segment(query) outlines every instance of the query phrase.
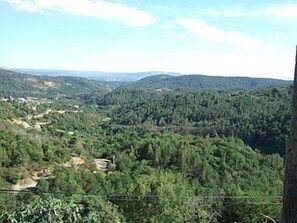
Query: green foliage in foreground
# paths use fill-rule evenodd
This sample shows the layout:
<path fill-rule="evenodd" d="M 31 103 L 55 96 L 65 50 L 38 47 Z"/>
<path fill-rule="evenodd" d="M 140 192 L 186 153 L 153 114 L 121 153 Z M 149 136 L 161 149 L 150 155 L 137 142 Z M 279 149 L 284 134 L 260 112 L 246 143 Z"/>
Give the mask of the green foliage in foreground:
<path fill-rule="evenodd" d="M 53 223 L 61 223 L 65 222 L 70 223 L 98 223 L 102 222 L 107 223 L 117 223 L 124 222 L 123 216 L 119 213 L 118 213 L 116 208 L 112 207 L 111 203 L 99 199 L 96 201 L 97 205 L 94 203 L 91 210 L 82 204 L 75 203 L 74 200 L 67 201 L 51 197 L 41 198 L 37 199 L 12 212 L 4 212 L 0 217 L 1 222 L 21 222 L 40 223 L 44 223 L 48 222 Z"/>
<path fill-rule="evenodd" d="M 209 222 L 211 214 L 216 211 L 222 215 L 225 223 L 232 219 L 238 219 L 238 222 L 260 222 L 261 213 L 278 218 L 279 216 L 280 204 L 269 205 L 271 196 L 280 196 L 282 188 L 282 159 L 277 155 L 263 155 L 244 145 L 241 140 L 232 138 L 199 138 L 191 136 L 185 137 L 177 134 L 169 133 L 164 134 L 156 133 L 143 135 L 143 140 L 128 140 L 123 137 L 128 134 L 128 130 L 114 134 L 113 138 L 109 138 L 109 143 L 114 146 L 114 151 L 118 160 L 115 170 L 108 173 L 98 172 L 92 172 L 88 169 L 82 168 L 56 168 L 54 179 L 40 181 L 37 190 L 39 194 L 50 193 L 57 193 L 58 198 L 65 200 L 72 199 L 85 204 L 82 208 L 90 208 L 96 212 L 95 204 L 100 204 L 107 209 L 106 202 L 121 213 L 121 222 L 142 222 L 187 222 L 191 221 L 202 222 Z M 5 216 L 15 215 L 18 211 L 19 205 L 6 212 Z M 88 219 L 88 213 L 79 209 L 77 216 L 81 215 Z M 252 197 L 248 200 L 244 199 L 237 200 L 236 196 L 245 196 Z M 82 196 L 82 194 L 88 194 L 92 199 Z M 124 144 L 114 145 L 119 140 Z M 214 196 L 213 200 L 203 196 Z M 130 134 L 130 139 L 138 137 Z M 107 154 L 109 150 L 104 151 L 102 147 L 102 152 Z M 243 210 L 240 215 L 237 210 Z M 70 217 L 66 214 L 62 208 L 61 212 Z"/>

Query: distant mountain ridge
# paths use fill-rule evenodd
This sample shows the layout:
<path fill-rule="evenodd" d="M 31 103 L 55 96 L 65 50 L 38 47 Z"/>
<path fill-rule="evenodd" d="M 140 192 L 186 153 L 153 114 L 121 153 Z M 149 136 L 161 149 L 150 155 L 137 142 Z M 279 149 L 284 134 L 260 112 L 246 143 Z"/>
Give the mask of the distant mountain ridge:
<path fill-rule="evenodd" d="M 200 75 L 183 75 L 179 76 L 163 75 L 156 75 L 154 76 L 147 77 L 135 82 L 124 86 L 121 88 L 127 88 L 141 90 L 141 89 L 162 90 L 162 89 L 167 90 L 183 89 L 184 90 L 220 90 L 224 91 L 241 90 L 250 90 L 269 87 L 278 86 L 286 86 L 292 84 L 292 81 L 268 78 L 235 77 L 212 76 Z"/>
<path fill-rule="evenodd" d="M 144 72 L 113 72 L 91 71 L 69 70 L 60 70 L 40 69 L 10 69 L 13 71 L 25 74 L 39 75 L 44 76 L 42 75 L 51 76 L 68 76 L 81 77 L 102 81 L 111 81 L 128 82 L 132 82 L 137 81 L 143 78 L 155 75 L 162 74 L 168 74 L 174 76 L 180 75 L 182 74 L 171 72 L 154 71 Z"/>
<path fill-rule="evenodd" d="M 138 81 L 130 82 L 113 82 L 101 81 L 75 76 L 54 76 L 23 74 L 8 70 L 0 69 L 0 96 L 33 96 L 44 97 L 62 95 L 72 95 L 84 93 L 99 92 L 109 92 L 116 88 L 124 89 L 147 90 L 156 90 L 160 91 L 165 90 L 174 90 L 178 89 L 185 90 L 208 90 L 225 91 L 250 90 L 276 86 L 287 86 L 293 83 L 292 81 L 264 78 L 236 77 L 209 76 L 203 75 L 185 75 L 173 76 L 166 73 L 162 73 L 157 75 L 145 77 Z M 149 74 L 155 74 L 153 72 Z"/>
<path fill-rule="evenodd" d="M 38 97 L 47 96 L 68 95 L 84 93 L 97 91 L 106 92 L 112 90 L 113 86 L 109 85 L 108 83 L 91 80 L 85 78 L 79 77 L 68 77 L 62 76 L 56 77 L 46 76 L 28 75 L 22 74 L 7 70 L 0 69 L 0 96 L 16 96 L 20 97 L 31 96 Z"/>

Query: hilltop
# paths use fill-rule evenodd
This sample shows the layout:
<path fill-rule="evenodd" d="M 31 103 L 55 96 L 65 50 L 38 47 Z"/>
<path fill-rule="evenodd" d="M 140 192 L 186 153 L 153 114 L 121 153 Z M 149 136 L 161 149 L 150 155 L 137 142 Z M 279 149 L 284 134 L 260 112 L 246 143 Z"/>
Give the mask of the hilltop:
<path fill-rule="evenodd" d="M 237 77 L 209 76 L 203 75 L 181 75 L 168 73 L 168 74 L 160 72 L 156 75 L 157 72 L 147 72 L 136 74 L 122 74 L 122 77 L 114 74 L 110 77 L 113 81 L 104 81 L 99 78 L 94 76 L 94 80 L 90 75 L 95 75 L 95 73 L 79 73 L 70 71 L 59 73 L 55 72 L 38 70 L 33 74 L 18 73 L 18 72 L 0 69 L 0 96 L 15 96 L 19 97 L 30 96 L 36 97 L 49 96 L 71 95 L 76 94 L 97 92 L 104 93 L 110 92 L 116 88 L 123 89 L 168 91 L 173 90 L 203 90 L 226 91 L 232 91 L 251 90 L 279 86 L 289 86 L 293 81 L 265 78 Z M 137 80 L 135 76 L 144 78 Z M 127 81 L 121 81 L 125 79 Z"/>
<path fill-rule="evenodd" d="M 163 75 L 157 75 L 153 76 L 147 77 L 136 82 L 126 85 L 125 88 L 142 90 L 140 89 L 163 90 L 173 90 L 177 89 L 192 90 L 208 90 L 227 91 L 246 90 L 250 90 L 263 88 L 275 86 L 286 86 L 291 84 L 293 82 L 284 80 L 265 78 L 237 77 L 210 76 L 202 75 L 183 75 L 179 76 Z"/>
<path fill-rule="evenodd" d="M 92 71 L 70 70 L 62 70 L 40 69 L 12 69 L 12 71 L 17 72 L 24 74 L 28 74 L 44 76 L 44 75 L 49 76 L 72 76 L 81 77 L 102 81 L 107 81 L 126 82 L 130 82 L 137 81 L 143 78 L 156 75 L 163 74 L 163 75 L 168 74 L 175 76 L 181 75 L 180 73 L 156 71 L 140 72 L 112 72 Z"/>
<path fill-rule="evenodd" d="M 114 88 L 113 83 L 102 82 L 79 77 L 59 76 L 57 77 L 22 74 L 11 71 L 0 69 L 0 96 L 15 96 L 19 97 L 32 96 L 36 97 L 49 96 L 69 95 L 81 93 L 94 92 L 105 92 L 109 91 Z"/>

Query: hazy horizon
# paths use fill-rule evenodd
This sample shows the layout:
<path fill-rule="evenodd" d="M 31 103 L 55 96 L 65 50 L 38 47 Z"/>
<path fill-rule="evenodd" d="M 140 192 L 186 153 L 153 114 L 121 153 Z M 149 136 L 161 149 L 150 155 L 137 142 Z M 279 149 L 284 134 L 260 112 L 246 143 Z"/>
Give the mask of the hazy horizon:
<path fill-rule="evenodd" d="M 293 79 L 294 61 L 297 31 L 296 27 L 297 13 L 297 5 L 293 0 L 277 1 L 239 1 L 230 0 L 222 2 L 196 1 L 192 0 L 182 1 L 161 1 L 153 0 L 148 2 L 129 0 L 108 1 L 104 0 L 97 1 L 83 0 L 70 1 L 66 0 L 53 1 L 41 0 L 0 0 L 0 24 L 2 28 L 2 34 L 0 38 L 0 66 L 17 69 L 75 70 L 86 71 L 93 71 L 117 73 L 133 73 L 154 71 L 171 72 L 186 74 L 201 74 L 213 76 L 238 76 L 261 77 L 284 79 Z"/>
<path fill-rule="evenodd" d="M 279 77 L 270 77 L 269 75 L 262 77 L 258 77 L 251 75 L 242 75 L 238 74 L 238 75 L 219 74 L 215 74 L 193 73 L 184 73 L 165 71 L 158 71 L 148 70 L 150 71 L 120 72 L 105 71 L 97 70 L 82 70 L 60 69 L 52 69 L 36 68 L 30 69 L 32 68 L 14 68 L 0 67 L 0 69 L 3 69 L 10 70 L 23 73 L 28 72 L 28 74 L 46 75 L 46 73 L 51 74 L 51 76 L 60 75 L 60 76 L 65 74 L 62 73 L 65 72 L 67 76 L 91 77 L 93 77 L 90 75 L 107 75 L 106 77 L 108 77 L 108 75 L 124 75 L 151 74 L 151 75 L 144 76 L 146 77 L 161 74 L 174 76 L 189 75 L 198 75 L 225 77 L 238 77 L 259 78 L 275 79 L 286 80 L 293 80 L 293 77 L 285 76 Z M 71 72 L 79 72 L 74 75 L 75 73 L 71 74 Z M 39 70 L 41 73 L 37 74 Z M 61 74 L 58 74 L 58 72 L 62 72 Z M 31 71 L 32 73 L 29 72 Z"/>

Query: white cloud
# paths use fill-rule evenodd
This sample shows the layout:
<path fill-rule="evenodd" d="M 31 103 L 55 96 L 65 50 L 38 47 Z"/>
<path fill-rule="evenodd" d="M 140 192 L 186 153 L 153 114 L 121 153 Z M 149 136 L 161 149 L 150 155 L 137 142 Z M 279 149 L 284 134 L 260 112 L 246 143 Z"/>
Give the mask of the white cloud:
<path fill-rule="evenodd" d="M 270 7 L 265 10 L 265 14 L 271 16 L 282 18 L 297 18 L 297 4 L 287 4 L 289 5 L 284 5 L 274 6 Z"/>
<path fill-rule="evenodd" d="M 233 17 L 245 17 L 249 18 L 254 17 L 263 16 L 292 19 L 292 18 L 296 19 L 297 17 L 297 4 L 283 4 L 281 5 L 275 5 L 267 6 L 255 9 L 222 9 L 214 8 L 201 10 L 202 13 L 212 16 Z"/>
<path fill-rule="evenodd" d="M 129 26 L 143 26 L 151 24 L 155 22 L 155 18 L 145 12 L 136 9 L 119 3 L 114 3 L 103 0 L 0 0 L 0 1 L 9 3 L 13 6 L 20 10 L 23 10 L 31 12 L 57 12 L 78 15 L 83 16 L 94 17 L 105 20 L 119 22 Z"/>
<path fill-rule="evenodd" d="M 203 14 L 204 13 L 211 16 L 215 16 L 230 17 L 250 17 L 254 15 L 254 13 L 250 13 L 246 11 L 238 10 L 229 10 L 213 9 L 205 9 L 207 10 L 203 10 Z"/>
<path fill-rule="evenodd" d="M 196 19 L 192 18 L 179 18 L 175 19 L 176 24 L 177 24 L 185 28 L 188 35 L 192 35 L 196 36 L 202 40 L 207 40 L 224 43 L 235 44 L 235 45 L 248 48 L 253 47 L 257 47 L 263 44 L 260 40 L 256 39 L 240 33 L 236 31 L 223 31 L 212 25 L 210 25 L 201 20 Z"/>
<path fill-rule="evenodd" d="M 35 5 L 32 1 L 16 0 L 0 0 L 0 2 L 4 2 L 8 3 L 14 7 L 18 10 L 22 10 L 32 12 L 41 12 L 42 10 Z"/>
<path fill-rule="evenodd" d="M 188 36 L 183 34 L 177 33 L 172 31 L 168 31 L 165 33 L 176 38 L 177 39 L 183 40 L 187 40 L 188 38 Z"/>

